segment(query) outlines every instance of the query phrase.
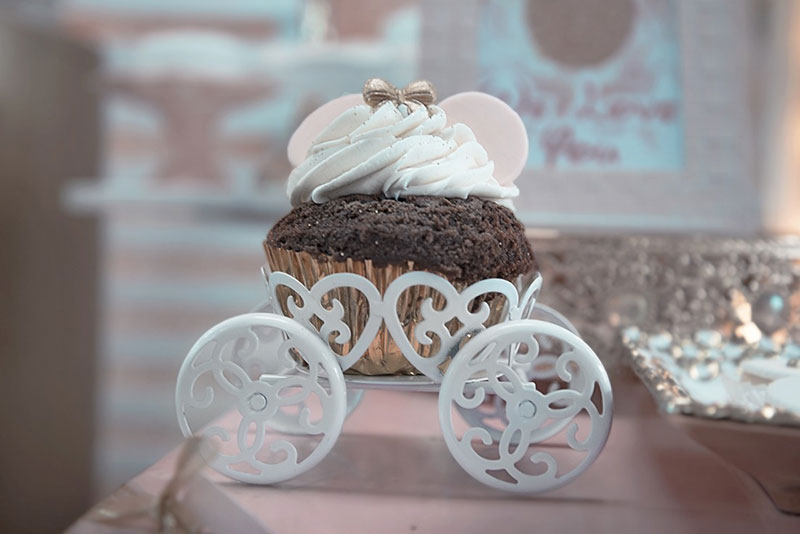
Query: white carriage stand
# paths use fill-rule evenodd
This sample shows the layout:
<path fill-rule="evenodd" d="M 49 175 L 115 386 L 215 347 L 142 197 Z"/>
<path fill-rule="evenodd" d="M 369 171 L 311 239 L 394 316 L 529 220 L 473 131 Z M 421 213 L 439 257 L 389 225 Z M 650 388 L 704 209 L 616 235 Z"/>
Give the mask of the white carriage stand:
<path fill-rule="evenodd" d="M 441 430 L 449 451 L 466 472 L 482 483 L 503 490 L 534 493 L 550 490 L 570 482 L 588 468 L 605 445 L 610 429 L 613 410 L 611 386 L 600 360 L 568 321 L 556 311 L 535 303 L 542 281 L 539 275 L 522 291 L 505 279 L 484 279 L 459 292 L 445 278 L 426 272 L 410 272 L 392 282 L 383 295 L 366 278 L 346 272 L 324 276 L 310 290 L 287 273 L 264 271 L 270 298 L 254 312 L 228 319 L 208 330 L 191 348 L 181 368 L 176 387 L 177 416 L 183 435 L 202 434 L 218 439 L 221 452 L 209 461 L 212 468 L 231 478 L 249 483 L 272 484 L 293 478 L 317 465 L 333 448 L 348 414 L 357 407 L 364 389 L 392 389 L 408 391 L 437 391 Z M 365 352 L 383 323 L 419 376 L 368 376 L 343 374 Z M 421 357 L 406 336 L 396 310 L 399 297 L 412 286 L 430 286 L 446 297 L 443 309 L 435 309 L 430 298 L 421 303 L 421 317 L 413 334 L 419 344 L 430 344 L 438 336 L 440 348 L 433 356 Z M 346 355 L 336 355 L 327 341 L 350 342 L 351 332 L 343 320 L 343 305 L 327 295 L 337 288 L 354 288 L 364 297 L 369 315 L 363 333 Z M 500 293 L 507 299 L 507 320 L 488 328 L 484 326 L 490 310 L 485 302 L 470 312 L 472 300 L 488 293 Z M 300 296 L 286 301 L 291 318 L 281 315 L 276 290 L 284 285 Z M 543 442 L 561 436 L 560 447 L 542 447 Z M 453 419 L 458 412 L 466 424 Z M 447 325 L 459 326 L 452 335 Z"/>

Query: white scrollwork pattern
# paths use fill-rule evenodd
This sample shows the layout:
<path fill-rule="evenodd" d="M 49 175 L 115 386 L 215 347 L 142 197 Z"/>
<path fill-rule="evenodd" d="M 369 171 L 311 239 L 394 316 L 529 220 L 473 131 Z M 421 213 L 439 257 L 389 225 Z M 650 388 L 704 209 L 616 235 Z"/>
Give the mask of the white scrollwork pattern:
<path fill-rule="evenodd" d="M 365 353 L 383 323 L 407 360 L 419 371 L 438 383 L 442 380 L 441 366 L 467 334 L 483 330 L 490 313 L 489 305 L 483 301 L 474 312 L 470 308 L 474 300 L 489 294 L 503 295 L 508 303 L 507 318 L 514 319 L 527 315 L 533 307 L 542 283 L 538 274 L 525 289 L 521 297 L 517 287 L 509 281 L 498 279 L 489 279 L 476 282 L 459 292 L 447 279 L 432 273 L 416 271 L 401 275 L 390 284 L 382 296 L 377 289 L 367 278 L 351 273 L 335 273 L 323 277 L 309 289 L 295 278 L 284 272 L 266 274 L 272 302 L 278 302 L 278 288 L 287 287 L 300 297 L 301 303 L 291 296 L 287 299 L 286 310 L 291 317 L 326 340 L 332 335 L 336 343 L 354 342 L 350 351 L 338 358 L 342 369 L 347 370 Z M 415 342 L 424 345 L 431 345 L 437 337 L 440 341 L 437 353 L 424 357 L 418 353 L 404 331 L 403 319 L 398 315 L 398 301 L 405 292 L 416 286 L 432 288 L 444 298 L 445 304 L 441 309 L 435 309 L 431 298 L 424 299 L 420 309 L 421 319 L 414 328 Z M 337 299 L 331 298 L 328 305 L 323 304 L 326 296 L 336 289 L 353 288 L 365 298 L 369 317 L 360 338 L 354 340 L 350 329 L 343 319 L 345 309 Z M 453 334 L 446 325 L 456 318 L 460 326 Z M 314 326 L 314 317 L 321 321 L 321 327 Z"/>
<path fill-rule="evenodd" d="M 516 287 L 510 282 L 500 279 L 490 279 L 477 282 L 469 286 L 460 292 L 445 279 L 435 274 L 424 272 L 411 272 L 398 277 L 387 289 L 384 296 L 385 318 L 386 325 L 393 339 L 408 360 L 422 373 L 438 382 L 442 380 L 442 373 L 439 367 L 468 333 L 483 330 L 490 313 L 490 307 L 483 301 L 475 312 L 470 311 L 470 305 L 476 298 L 491 293 L 497 293 L 507 297 L 510 309 L 517 309 L 519 297 Z M 433 344 L 432 334 L 440 340 L 439 350 L 434 354 L 427 357 L 420 356 L 406 337 L 401 321 L 396 312 L 398 300 L 402 293 L 413 286 L 431 286 L 445 298 L 445 305 L 440 311 L 433 308 L 432 299 L 428 298 L 422 304 L 421 310 L 422 320 L 418 322 L 414 331 L 415 340 L 424 345 Z M 461 325 L 456 332 L 451 334 L 446 325 L 453 319 L 457 319 Z"/>
<path fill-rule="evenodd" d="M 293 478 L 318 464 L 329 452 L 339 435 L 347 410 L 344 376 L 335 357 L 318 336 L 291 319 L 270 313 L 250 313 L 226 320 L 208 331 L 193 346 L 181 368 L 176 389 L 176 406 L 180 428 L 185 436 L 197 433 L 212 437 L 219 443 L 221 451 L 210 463 L 214 469 L 234 479 L 253 483 L 270 484 Z M 257 377 L 249 372 L 245 363 L 254 360 L 261 361 Z M 224 397 L 236 408 L 232 412 L 220 402 Z M 206 415 L 202 423 L 193 426 L 189 420 Z M 295 432 L 292 436 L 284 433 L 288 424 Z M 305 362 L 301 370 L 298 360 Z"/>
<path fill-rule="evenodd" d="M 334 341 L 341 344 L 351 341 L 352 334 L 350 329 L 343 319 L 345 309 L 337 299 L 331 299 L 330 309 L 323 304 L 324 296 L 334 290 L 348 287 L 358 290 L 364 297 L 369 307 L 369 317 L 362 334 L 354 343 L 350 351 L 339 358 L 340 367 L 345 370 L 352 366 L 366 351 L 368 347 L 379 331 L 382 319 L 380 308 L 382 298 L 376 287 L 364 277 L 351 273 L 339 273 L 323 277 L 309 289 L 292 276 L 282 272 L 274 272 L 269 275 L 268 284 L 273 302 L 278 302 L 278 288 L 286 286 L 300 296 L 302 304 L 298 303 L 291 295 L 288 299 L 287 304 L 288 311 L 292 318 L 305 326 L 308 330 L 317 331 L 311 320 L 316 317 L 323 322 L 318 334 L 326 341 L 331 334 L 335 334 Z"/>
<path fill-rule="evenodd" d="M 289 368 L 280 366 L 280 362 L 261 351 L 261 354 L 250 354 L 248 360 L 240 363 L 251 375 L 272 374 L 290 374 L 296 370 L 296 363 L 293 359 Z M 299 414 L 291 414 L 279 411 L 271 422 L 271 426 L 277 430 L 283 432 L 299 434 L 306 434 L 299 422 Z M 347 417 L 360 405 L 364 392 L 360 389 L 347 389 Z M 281 330 L 275 329 L 265 333 L 265 336 L 260 338 L 262 346 L 266 345 L 267 351 L 270 343 L 282 337 Z M 260 303 L 250 310 L 251 313 L 274 313 L 271 296 L 269 299 Z M 268 281 L 268 272 L 262 268 L 262 273 Z"/>
<path fill-rule="evenodd" d="M 442 381 L 439 397 L 439 415 L 444 438 L 455 459 L 473 477 L 490 486 L 506 490 L 532 493 L 554 489 L 572 480 L 587 468 L 602 450 L 610 430 L 613 407 L 610 383 L 601 363 L 589 346 L 573 333 L 555 324 L 537 320 L 521 319 L 494 326 L 480 333 L 467 343 L 454 358 Z M 555 361 L 555 374 L 567 387 L 549 392 L 540 391 L 517 368 L 534 363 L 544 340 L 562 349 Z M 470 426 L 462 435 L 457 433 L 453 418 L 454 411 L 481 410 L 487 403 L 499 426 L 492 427 L 466 418 Z M 562 442 L 555 444 L 541 442 L 560 437 Z"/>
<path fill-rule="evenodd" d="M 229 319 L 208 330 L 192 347 L 180 370 L 175 394 L 179 425 L 185 436 L 197 433 L 212 437 L 222 449 L 210 463 L 213 468 L 236 480 L 267 485 L 296 477 L 319 463 L 334 446 L 346 416 L 360 402 L 363 387 L 400 387 L 401 382 L 353 380 L 347 393 L 343 372 L 361 358 L 384 325 L 401 352 L 439 392 L 439 415 L 445 442 L 456 460 L 471 476 L 490 486 L 506 490 L 532 493 L 554 489 L 574 479 L 594 461 L 607 440 L 613 411 L 610 384 L 601 363 L 568 320 L 554 309 L 535 304 L 543 281 L 537 275 L 524 289 L 500 278 L 480 281 L 460 291 L 443 277 L 427 272 L 410 272 L 396 278 L 382 294 L 367 278 L 349 272 L 324 276 L 309 289 L 287 273 L 264 271 L 270 298 L 250 313 Z M 367 308 L 344 307 L 336 298 L 343 292 L 357 291 Z M 458 412 L 469 427 L 462 433 L 452 417 Z M 491 308 L 487 300 L 502 295 L 504 306 Z M 362 313 L 354 330 L 349 324 L 354 309 Z M 432 354 L 417 351 L 420 346 L 436 344 Z M 284 299 L 276 306 L 280 287 Z"/>
<path fill-rule="evenodd" d="M 562 351 L 562 343 L 552 338 L 540 336 L 537 340 L 539 349 L 537 357 L 524 363 L 518 362 L 516 358 L 512 359 L 512 366 L 522 379 L 539 384 L 549 392 L 561 389 L 562 385 L 557 373 L 556 362 Z M 508 424 L 505 414 L 504 400 L 496 395 L 492 395 L 477 409 L 465 409 L 456 403 L 456 407 L 464 420 L 472 426 L 481 426 L 489 432 L 493 439 L 498 440 L 502 432 L 496 426 Z M 524 310 L 521 318 L 540 319 L 561 326 L 580 337 L 578 330 L 565 316 L 550 306 L 537 302 L 534 308 L 525 304 L 529 299 L 524 298 L 518 310 Z M 582 375 L 577 371 L 572 374 L 569 386 L 576 390 L 581 388 Z M 550 426 L 553 436 L 570 423 L 569 419 L 564 419 L 557 425 Z M 534 287 L 538 294 L 539 287 Z"/>

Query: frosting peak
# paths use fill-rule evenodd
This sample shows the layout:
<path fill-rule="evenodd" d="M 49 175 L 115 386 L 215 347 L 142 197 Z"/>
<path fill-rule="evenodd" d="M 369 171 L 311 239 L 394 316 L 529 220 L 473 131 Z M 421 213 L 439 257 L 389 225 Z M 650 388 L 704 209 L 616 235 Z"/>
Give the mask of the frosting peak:
<path fill-rule="evenodd" d="M 389 198 L 423 195 L 463 198 L 475 196 L 491 200 L 510 207 L 512 198 L 519 194 L 515 185 L 502 185 L 493 177 L 494 165 L 470 128 L 461 122 L 448 126 L 445 112 L 437 106 L 418 107 L 412 111 L 407 106 L 388 101 L 373 109 L 365 104 L 353 106 L 337 117 L 313 141 L 304 161 L 289 175 L 287 192 L 293 207 L 309 200 L 317 203 L 352 194 L 381 194 Z"/>

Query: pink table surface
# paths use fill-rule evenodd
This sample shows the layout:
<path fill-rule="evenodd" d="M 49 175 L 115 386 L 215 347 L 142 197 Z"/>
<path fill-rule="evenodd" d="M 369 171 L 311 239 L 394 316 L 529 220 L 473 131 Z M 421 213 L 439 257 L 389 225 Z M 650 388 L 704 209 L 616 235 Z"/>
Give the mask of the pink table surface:
<path fill-rule="evenodd" d="M 732 467 L 668 424 L 657 412 L 643 388 L 626 375 L 615 379 L 615 418 L 607 446 L 595 463 L 576 481 L 557 491 L 534 497 L 509 494 L 483 486 L 463 472 L 450 455 L 439 432 L 435 395 L 378 391 L 367 392 L 359 408 L 350 416 L 334 449 L 322 463 L 297 479 L 272 487 L 246 485 L 232 481 L 208 469 L 207 475 L 231 500 L 277 533 L 302 533 L 379 532 L 383 533 L 500 532 L 588 532 L 709 533 L 800 532 L 800 517 L 779 513 L 753 479 Z M 156 494 L 170 477 L 176 456 L 175 450 L 133 480 L 138 485 Z M 70 534 L 96 532 L 83 520 L 71 528 Z"/>

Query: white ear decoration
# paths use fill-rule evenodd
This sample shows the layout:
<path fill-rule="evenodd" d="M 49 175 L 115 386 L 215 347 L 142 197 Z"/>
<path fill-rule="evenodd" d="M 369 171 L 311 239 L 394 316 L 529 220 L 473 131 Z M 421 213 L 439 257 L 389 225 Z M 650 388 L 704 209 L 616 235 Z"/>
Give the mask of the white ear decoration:
<path fill-rule="evenodd" d="M 364 103 L 362 94 L 348 94 L 327 103 L 318 108 L 305 118 L 290 138 L 287 148 L 288 159 L 293 167 L 297 167 L 304 161 L 313 141 L 324 128 L 328 126 L 331 122 L 349 108 Z"/>
<path fill-rule="evenodd" d="M 447 98 L 438 105 L 446 112 L 448 124 L 462 123 L 470 127 L 479 142 L 485 149 L 489 157 L 495 164 L 494 177 L 502 185 L 511 185 L 524 169 L 528 155 L 528 137 L 523 123 L 519 115 L 503 101 L 493 96 L 478 92 L 463 92 Z"/>
<path fill-rule="evenodd" d="M 528 138 L 523 122 L 517 113 L 509 106 L 501 100 L 488 94 L 477 92 L 465 92 L 451 96 L 438 105 L 446 112 L 448 124 L 463 123 L 471 128 L 480 144 L 485 148 L 489 157 L 495 164 L 494 176 L 501 185 L 511 185 L 522 171 L 527 161 L 528 149 Z M 288 158 L 293 167 L 297 167 L 303 162 L 312 143 L 322 130 L 346 110 L 364 102 L 362 94 L 349 94 L 328 102 L 311 113 L 299 126 L 290 139 L 287 148 Z"/>

